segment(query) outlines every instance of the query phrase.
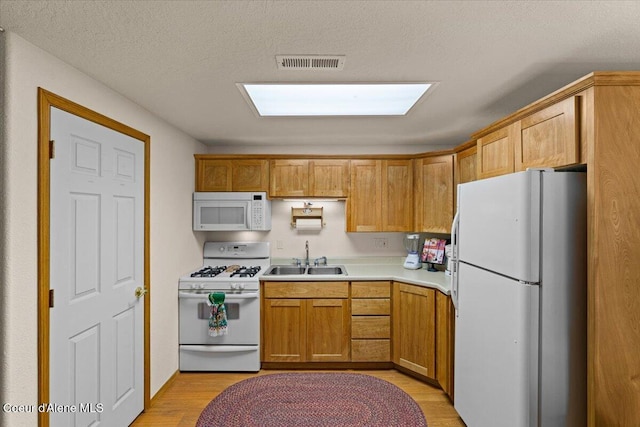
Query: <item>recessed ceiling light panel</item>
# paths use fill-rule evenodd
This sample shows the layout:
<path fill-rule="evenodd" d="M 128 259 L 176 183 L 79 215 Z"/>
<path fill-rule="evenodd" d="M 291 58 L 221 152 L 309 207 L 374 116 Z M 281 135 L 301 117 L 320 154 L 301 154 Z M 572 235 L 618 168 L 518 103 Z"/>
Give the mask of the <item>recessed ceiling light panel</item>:
<path fill-rule="evenodd" d="M 272 117 L 293 116 L 399 116 L 406 115 L 411 108 L 421 99 L 433 84 L 425 82 L 421 83 L 409 83 L 325 84 L 238 84 L 243 89 L 260 116 Z"/>

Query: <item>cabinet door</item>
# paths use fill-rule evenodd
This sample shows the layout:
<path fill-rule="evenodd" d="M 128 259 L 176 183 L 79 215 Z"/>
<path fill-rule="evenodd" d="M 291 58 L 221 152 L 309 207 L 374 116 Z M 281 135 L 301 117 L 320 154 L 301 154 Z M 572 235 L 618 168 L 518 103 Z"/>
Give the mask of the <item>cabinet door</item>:
<path fill-rule="evenodd" d="M 263 328 L 263 361 L 268 362 L 302 362 L 306 360 L 306 301 L 302 299 L 264 299 Z"/>
<path fill-rule="evenodd" d="M 313 362 L 326 361 L 350 361 L 350 326 L 349 299 L 313 299 L 306 301 L 307 307 L 307 360 Z"/>
<path fill-rule="evenodd" d="M 239 159 L 233 160 L 232 169 L 232 187 L 233 191 L 269 191 L 269 164 L 268 160 L 262 159 Z"/>
<path fill-rule="evenodd" d="M 443 390 L 453 401 L 454 347 L 454 309 L 450 297 L 440 292 L 436 292 L 436 378 Z"/>
<path fill-rule="evenodd" d="M 520 135 L 519 142 L 515 148 L 515 171 L 523 171 L 530 167 L 557 167 L 579 163 L 579 121 L 577 115 L 580 99 L 579 97 L 572 97 L 546 108 L 521 120 L 520 125 Z"/>
<path fill-rule="evenodd" d="M 514 147 L 518 143 L 519 131 L 519 122 L 493 132 L 479 139 L 477 143 L 478 167 L 478 178 L 480 179 L 512 173 L 514 172 Z"/>
<path fill-rule="evenodd" d="M 351 191 L 348 204 L 347 221 L 347 231 L 352 232 L 366 232 L 381 231 L 382 226 L 381 209 L 382 200 L 381 181 L 381 161 L 377 160 L 352 160 L 350 163 L 351 185 L 352 191 Z"/>
<path fill-rule="evenodd" d="M 232 160 L 226 160 L 202 159 L 196 159 L 196 183 L 195 185 L 196 191 L 232 191 Z"/>
<path fill-rule="evenodd" d="M 416 160 L 416 175 L 417 179 L 416 194 L 416 231 L 446 233 L 450 232 L 451 224 L 453 217 L 453 155 L 444 155 Z"/>
<path fill-rule="evenodd" d="M 413 182 L 412 164 L 411 160 L 382 160 L 382 222 L 381 231 L 397 232 L 413 230 L 413 191 L 414 193 Z"/>
<path fill-rule="evenodd" d="M 399 283 L 394 283 L 393 310 L 393 363 L 430 378 L 435 379 L 435 290 L 427 288 Z"/>
<path fill-rule="evenodd" d="M 283 159 L 279 160 L 272 160 L 270 164 L 270 197 L 302 197 L 309 195 L 308 188 L 308 168 L 309 164 L 308 160 Z"/>
<path fill-rule="evenodd" d="M 343 198 L 349 196 L 349 160 L 333 159 L 328 159 L 324 160 L 309 160 L 309 195 L 319 197 L 336 197 Z"/>
<path fill-rule="evenodd" d="M 477 179 L 477 146 L 473 146 L 458 153 L 456 156 L 455 177 L 456 175 L 455 183 L 458 184 L 474 181 Z"/>

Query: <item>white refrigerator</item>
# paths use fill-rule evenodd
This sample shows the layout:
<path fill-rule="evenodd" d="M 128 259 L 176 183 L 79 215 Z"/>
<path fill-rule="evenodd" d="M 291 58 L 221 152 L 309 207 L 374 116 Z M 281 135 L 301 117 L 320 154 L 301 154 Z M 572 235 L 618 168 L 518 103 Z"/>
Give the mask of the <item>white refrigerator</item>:
<path fill-rule="evenodd" d="M 458 208 L 452 228 L 453 263 L 452 280 L 452 297 L 456 311 L 455 327 L 454 406 L 468 427 L 582 426 L 586 424 L 586 172 L 555 172 L 551 170 L 529 170 L 521 172 L 458 185 Z"/>

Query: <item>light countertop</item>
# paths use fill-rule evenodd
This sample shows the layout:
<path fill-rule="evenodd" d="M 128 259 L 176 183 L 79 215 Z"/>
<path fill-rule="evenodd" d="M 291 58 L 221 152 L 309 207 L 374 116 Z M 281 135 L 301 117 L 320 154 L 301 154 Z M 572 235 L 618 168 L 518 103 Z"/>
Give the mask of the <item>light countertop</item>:
<path fill-rule="evenodd" d="M 425 269 L 411 270 L 403 268 L 404 258 L 394 257 L 360 257 L 356 258 L 332 258 L 328 259 L 328 265 L 345 265 L 348 275 L 303 275 L 261 276 L 259 280 L 266 281 L 359 281 L 392 280 L 436 289 L 445 294 L 450 296 L 451 282 L 451 277 L 443 272 L 430 272 Z M 271 265 L 293 265 L 290 258 L 281 259 L 272 258 Z"/>

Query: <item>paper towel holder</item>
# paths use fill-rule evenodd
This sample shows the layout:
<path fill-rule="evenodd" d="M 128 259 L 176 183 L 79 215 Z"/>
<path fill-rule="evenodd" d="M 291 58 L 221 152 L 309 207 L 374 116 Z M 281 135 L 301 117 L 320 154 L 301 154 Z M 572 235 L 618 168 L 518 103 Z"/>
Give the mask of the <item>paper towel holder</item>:
<path fill-rule="evenodd" d="M 291 207 L 291 224 L 292 228 L 296 228 L 296 223 L 298 219 L 313 219 L 320 220 L 321 225 L 324 227 L 326 224 L 323 220 L 323 207 L 311 208 L 312 203 L 308 202 L 304 202 L 304 208 L 299 208 Z"/>

